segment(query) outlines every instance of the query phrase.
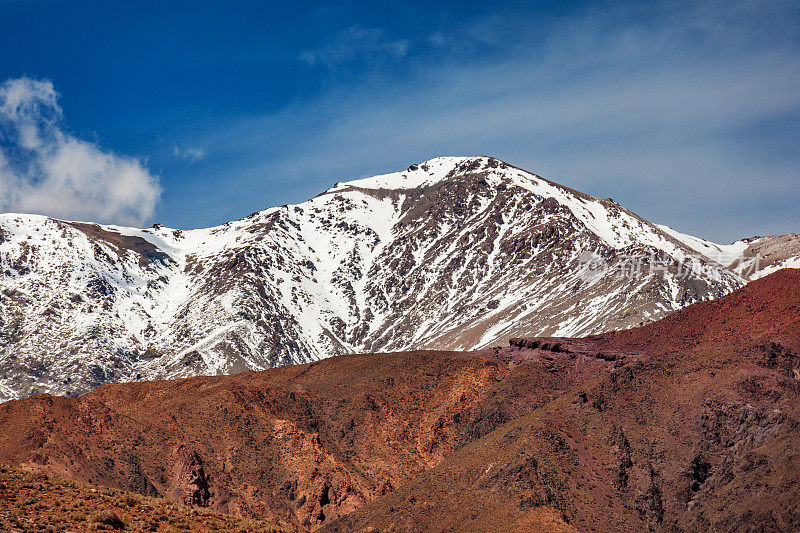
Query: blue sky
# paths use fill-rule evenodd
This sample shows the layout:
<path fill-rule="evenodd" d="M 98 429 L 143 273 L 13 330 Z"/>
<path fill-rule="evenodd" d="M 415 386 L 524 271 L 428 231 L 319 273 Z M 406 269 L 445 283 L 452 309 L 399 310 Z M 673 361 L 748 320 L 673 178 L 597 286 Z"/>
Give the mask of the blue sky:
<path fill-rule="evenodd" d="M 800 1 L 627 3 L 343 2 L 317 4 L 248 2 L 72 2 L 0 0 L 0 83 L 0 201 L 0 211 L 24 210 L 66 217 L 144 225 L 156 222 L 184 228 L 214 225 L 275 205 L 303 201 L 339 181 L 397 170 L 438 155 L 493 155 L 574 188 L 613 199 L 653 221 L 724 243 L 748 235 L 800 232 Z"/>

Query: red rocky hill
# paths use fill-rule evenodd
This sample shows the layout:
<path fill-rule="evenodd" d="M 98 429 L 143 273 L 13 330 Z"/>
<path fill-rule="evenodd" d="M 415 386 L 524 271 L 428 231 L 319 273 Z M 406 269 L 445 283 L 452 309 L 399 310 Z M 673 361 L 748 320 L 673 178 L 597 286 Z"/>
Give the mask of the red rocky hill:
<path fill-rule="evenodd" d="M 76 399 L 41 395 L 0 405 L 0 460 L 73 478 L 306 529 L 350 530 L 592 530 L 793 530 L 800 527 L 798 470 L 800 442 L 800 270 L 781 270 L 716 301 L 695 304 L 647 327 L 579 339 L 547 338 L 512 340 L 511 346 L 474 352 L 409 352 L 383 355 L 341 356 L 305 365 L 225 376 L 105 386 Z"/>

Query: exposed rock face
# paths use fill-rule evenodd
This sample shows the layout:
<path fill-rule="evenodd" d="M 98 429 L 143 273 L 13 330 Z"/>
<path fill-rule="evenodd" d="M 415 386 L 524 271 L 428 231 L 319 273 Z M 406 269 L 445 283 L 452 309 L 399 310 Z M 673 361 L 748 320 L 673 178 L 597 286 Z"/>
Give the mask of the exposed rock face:
<path fill-rule="evenodd" d="M 204 468 L 202 460 L 198 454 L 184 446 L 177 446 L 174 452 L 172 492 L 172 498 L 184 504 L 206 507 L 212 502 L 211 481 Z"/>
<path fill-rule="evenodd" d="M 43 392 L 76 395 L 106 383 L 234 372 L 309 362 L 336 354 L 421 349 L 475 349 L 503 342 L 512 336 L 589 334 L 646 323 L 691 303 L 718 297 L 744 284 L 746 278 L 702 255 L 686 270 L 688 255 L 728 249 L 647 222 L 613 202 L 573 191 L 492 158 L 437 158 L 402 172 L 339 184 L 303 204 L 273 208 L 215 228 L 185 231 L 156 226 L 146 230 L 63 221 L 28 215 L 0 214 L 0 400 Z"/>

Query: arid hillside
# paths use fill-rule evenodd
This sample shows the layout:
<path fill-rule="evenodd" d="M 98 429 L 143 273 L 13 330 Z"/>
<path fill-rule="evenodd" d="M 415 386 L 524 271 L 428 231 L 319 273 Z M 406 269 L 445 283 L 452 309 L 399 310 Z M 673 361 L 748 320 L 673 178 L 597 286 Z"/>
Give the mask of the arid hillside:
<path fill-rule="evenodd" d="M 382 355 L 347 355 L 299 366 L 225 376 L 106 386 L 79 398 L 40 396 L 0 404 L 0 461 L 84 481 L 168 498 L 174 501 L 312 530 L 542 530 L 630 530 L 683 531 L 796 530 L 800 525 L 800 485 L 795 474 L 800 467 L 800 270 L 786 269 L 751 283 L 717 301 L 694 304 L 646 327 L 577 339 L 553 338 L 513 339 L 510 346 L 473 352 L 412 352 Z"/>
<path fill-rule="evenodd" d="M 242 518 L 110 488 L 94 486 L 23 469 L 0 466 L 0 530 L 5 532 L 20 533 L 35 531 L 61 532 L 92 531 L 112 531 L 116 530 L 171 533 L 185 531 L 204 533 L 215 531 L 228 531 L 242 533 L 279 533 L 291 531 L 260 521 Z"/>
<path fill-rule="evenodd" d="M 796 473 L 800 467 L 800 386 L 800 270 L 783 270 L 715 302 L 696 304 L 648 327 L 575 342 L 579 347 L 631 353 L 622 364 L 598 380 L 576 388 L 543 407 L 514 420 L 449 455 L 441 464 L 394 492 L 329 525 L 330 531 L 350 531 L 372 526 L 394 530 L 558 530 L 641 531 L 796 531 L 800 525 L 800 485 Z M 558 350 L 570 350 L 570 341 L 558 343 Z M 517 340 L 516 344 L 532 346 L 536 341 Z M 556 352 L 554 359 L 570 357 Z"/>

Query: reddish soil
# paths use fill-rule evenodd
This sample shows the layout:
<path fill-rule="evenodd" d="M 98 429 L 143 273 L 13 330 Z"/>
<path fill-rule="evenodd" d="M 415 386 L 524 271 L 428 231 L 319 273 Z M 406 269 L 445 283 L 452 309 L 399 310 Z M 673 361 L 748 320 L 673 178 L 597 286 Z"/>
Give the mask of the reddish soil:
<path fill-rule="evenodd" d="M 327 526 L 330 531 L 358 530 L 371 526 L 393 530 L 555 530 L 552 514 L 542 518 L 532 512 L 544 508 L 558 511 L 562 528 L 573 527 L 581 531 L 797 531 L 800 527 L 800 482 L 796 473 L 800 467 L 800 270 L 783 270 L 717 301 L 697 304 L 646 327 L 583 339 L 515 339 L 515 345 L 561 344 L 551 357 L 558 360 L 572 353 L 631 354 L 616 360 L 617 368 L 593 382 L 582 385 L 537 410 L 512 421 L 449 455 L 443 462 L 392 493 Z"/>
<path fill-rule="evenodd" d="M 202 533 L 214 531 L 232 531 L 244 533 L 278 533 L 290 531 L 264 522 L 232 516 L 205 509 L 177 504 L 169 501 L 104 487 L 97 487 L 63 478 L 33 472 L 23 469 L 0 466 L 0 532 L 23 533 L 39 531 L 55 532 L 98 531 L 112 531 L 116 530 L 171 533 L 187 531 Z"/>
<path fill-rule="evenodd" d="M 103 484 L 232 513 L 313 529 L 392 491 L 438 463 L 458 447 L 479 438 L 504 423 L 607 371 L 609 363 L 598 359 L 581 365 L 559 363 L 558 368 L 540 361 L 506 364 L 488 356 L 454 353 L 420 352 L 385 355 L 343 356 L 312 364 L 231 376 L 105 386 L 78 399 L 44 396 L 0 404 L 0 461 L 24 465 L 87 482 Z"/>
<path fill-rule="evenodd" d="M 578 339 L 516 339 L 510 347 L 473 353 L 429 352 L 337 357 L 312 364 L 252 373 L 161 382 L 109 385 L 76 399 L 42 396 L 0 404 L 0 461 L 100 484 L 305 529 L 350 530 L 518 530 L 522 531 L 615 530 L 799 530 L 800 484 L 795 473 L 800 467 L 800 270 L 782 270 L 717 301 L 696 304 L 643 328 Z"/>

